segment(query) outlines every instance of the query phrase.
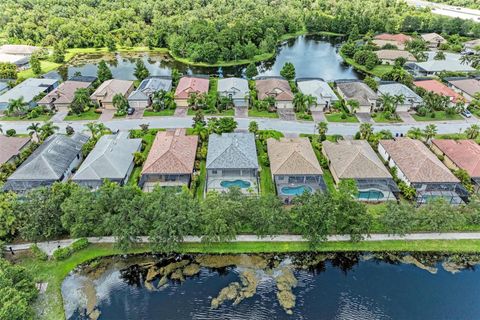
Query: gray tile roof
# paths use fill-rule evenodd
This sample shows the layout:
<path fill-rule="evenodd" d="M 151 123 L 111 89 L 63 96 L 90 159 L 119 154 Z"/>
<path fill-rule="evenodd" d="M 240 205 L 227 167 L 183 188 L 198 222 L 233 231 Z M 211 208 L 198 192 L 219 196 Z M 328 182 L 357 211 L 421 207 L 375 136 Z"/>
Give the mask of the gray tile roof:
<path fill-rule="evenodd" d="M 370 105 L 371 101 L 378 99 L 376 93 L 369 87 L 364 83 L 360 81 L 341 81 L 336 83 L 337 88 L 343 93 L 345 100 L 354 100 L 358 101 L 362 105 Z"/>
<path fill-rule="evenodd" d="M 217 90 L 221 96 L 227 96 L 232 93 L 232 99 L 244 99 L 249 93 L 248 81 L 246 79 L 231 77 L 233 78 L 218 79 L 218 88 Z"/>
<path fill-rule="evenodd" d="M 245 169 L 250 168 L 258 169 L 258 162 L 254 135 L 251 133 L 225 133 L 221 135 L 213 134 L 209 137 L 208 151 L 206 165 L 207 169 Z"/>
<path fill-rule="evenodd" d="M 437 52 L 431 51 L 428 52 L 426 52 L 428 60 L 424 62 L 418 62 L 414 63 L 417 67 L 428 72 L 439 72 L 443 71 L 462 72 L 472 72 L 477 70 L 466 63 L 464 65 L 460 60 L 462 55 L 453 53 L 444 53 L 446 60 L 435 60 L 434 58 Z"/>
<path fill-rule="evenodd" d="M 100 138 L 95 147 L 89 154 L 72 179 L 74 181 L 89 180 L 87 181 L 110 179 L 110 180 L 123 179 L 127 174 L 130 167 L 133 162 L 133 153 L 139 151 L 142 143 L 142 139 L 128 139 L 128 132 L 122 132 L 114 135 L 105 135 Z"/>
<path fill-rule="evenodd" d="M 128 98 L 128 100 L 133 101 L 145 101 L 149 99 L 154 93 L 161 90 L 168 91 L 172 90 L 172 79 L 164 77 L 148 77 L 141 82 L 139 86 L 136 90 L 132 92 Z"/>
<path fill-rule="evenodd" d="M 409 101 L 417 103 L 421 103 L 424 101 L 421 97 L 408 87 L 402 84 L 398 83 L 388 83 L 390 84 L 385 84 L 379 85 L 378 90 L 379 95 L 383 94 L 398 95 L 403 95 L 405 99 L 405 102 Z"/>
<path fill-rule="evenodd" d="M 312 79 L 310 80 L 302 80 L 297 82 L 298 88 L 303 94 L 307 95 L 311 95 L 317 98 L 317 104 L 324 104 L 328 102 L 338 101 L 339 99 L 336 95 L 333 90 L 328 84 L 327 82 L 317 79 Z"/>
<path fill-rule="evenodd" d="M 10 184 L 17 180 L 27 181 L 52 180 L 60 180 L 80 152 L 84 143 L 88 140 L 88 136 L 76 132 L 72 137 L 56 134 L 48 137 L 43 144 L 36 149 L 30 156 L 8 179 L 5 188 L 8 189 Z"/>
<path fill-rule="evenodd" d="M 58 83 L 58 80 L 52 79 L 45 79 L 29 78 L 0 96 L 0 104 L 8 104 L 10 100 L 18 99 L 23 97 L 25 103 L 29 103 L 39 94 L 46 91 L 50 88 Z"/>

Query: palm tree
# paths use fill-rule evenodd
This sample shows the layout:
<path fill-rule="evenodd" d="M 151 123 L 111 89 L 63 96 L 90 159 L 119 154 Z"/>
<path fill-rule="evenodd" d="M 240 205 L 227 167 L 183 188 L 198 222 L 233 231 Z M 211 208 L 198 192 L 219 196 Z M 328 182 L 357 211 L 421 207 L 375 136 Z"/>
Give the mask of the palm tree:
<path fill-rule="evenodd" d="M 468 139 L 476 139 L 479 137 L 480 133 L 480 126 L 476 124 L 474 124 L 465 130 L 465 133 Z"/>
<path fill-rule="evenodd" d="M 325 140 L 326 138 L 326 134 L 328 131 L 328 125 L 326 122 L 322 121 L 323 122 L 319 122 L 316 127 L 317 127 L 318 132 L 319 136 L 320 142 Z"/>
<path fill-rule="evenodd" d="M 28 103 L 26 103 L 22 97 L 19 98 L 10 100 L 7 109 L 7 114 L 10 115 L 20 115 L 25 113 L 28 107 Z"/>
<path fill-rule="evenodd" d="M 434 124 L 430 124 L 425 127 L 424 134 L 425 137 L 427 142 L 429 142 L 437 133 L 437 126 Z"/>
<path fill-rule="evenodd" d="M 305 101 L 307 108 L 316 107 L 317 105 L 317 98 L 312 95 L 305 95 Z"/>
<path fill-rule="evenodd" d="M 420 128 L 416 127 L 413 127 L 409 129 L 407 133 L 407 136 L 413 139 L 417 139 L 417 140 L 423 137 L 424 133 L 423 132 Z"/>
<path fill-rule="evenodd" d="M 306 101 L 304 93 L 298 92 L 294 94 L 293 102 L 294 108 L 296 113 L 302 113 L 306 111 Z"/>
<path fill-rule="evenodd" d="M 378 100 L 379 102 L 382 106 L 382 110 L 385 111 L 390 111 L 390 108 L 393 106 L 394 102 L 395 101 L 393 96 L 389 93 L 382 93 Z"/>
<path fill-rule="evenodd" d="M 368 123 L 362 123 L 360 126 L 359 130 L 360 134 L 360 138 L 364 140 L 369 140 L 369 139 L 373 133 L 373 128 L 372 124 Z"/>
<path fill-rule="evenodd" d="M 50 122 L 47 122 L 39 128 L 40 135 L 40 139 L 43 140 L 54 133 L 60 128 L 52 123 L 54 122 L 48 121 Z"/>
<path fill-rule="evenodd" d="M 27 126 L 27 130 L 29 130 L 29 135 L 33 137 L 33 136 L 35 137 L 34 140 L 36 140 L 38 143 L 40 129 L 41 127 L 40 123 L 31 123 L 31 124 L 28 128 Z"/>
<path fill-rule="evenodd" d="M 359 102 L 356 100 L 351 100 L 347 101 L 347 107 L 349 107 L 349 111 L 352 113 L 355 113 L 356 109 L 358 109 L 360 106 Z"/>
<path fill-rule="evenodd" d="M 89 130 L 91 134 L 93 140 L 97 139 L 99 136 L 100 135 L 109 132 L 111 132 L 111 130 L 102 123 L 90 122 L 92 123 L 88 123 L 85 125 Z"/>

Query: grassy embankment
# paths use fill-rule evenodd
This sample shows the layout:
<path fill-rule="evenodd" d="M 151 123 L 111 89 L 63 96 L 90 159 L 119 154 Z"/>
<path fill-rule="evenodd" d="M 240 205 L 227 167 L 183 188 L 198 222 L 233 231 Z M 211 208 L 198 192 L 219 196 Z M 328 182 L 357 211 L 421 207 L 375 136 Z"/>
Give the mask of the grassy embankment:
<path fill-rule="evenodd" d="M 347 63 L 352 66 L 356 70 L 366 74 L 375 76 L 381 78 L 386 73 L 392 70 L 394 66 L 390 65 L 386 65 L 384 64 L 375 66 L 372 70 L 369 70 L 364 66 L 357 63 L 351 58 L 346 57 L 346 56 L 341 53 L 340 54 L 340 55 L 344 60 Z"/>

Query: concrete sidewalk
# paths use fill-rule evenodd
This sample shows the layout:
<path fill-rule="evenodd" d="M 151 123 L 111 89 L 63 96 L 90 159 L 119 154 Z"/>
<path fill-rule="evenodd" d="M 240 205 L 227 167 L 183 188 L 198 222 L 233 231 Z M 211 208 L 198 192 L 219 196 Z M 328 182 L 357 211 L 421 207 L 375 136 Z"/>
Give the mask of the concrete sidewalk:
<path fill-rule="evenodd" d="M 480 240 L 480 232 L 463 232 L 459 233 L 418 233 L 406 234 L 405 236 L 384 234 L 378 234 L 364 235 L 364 241 L 370 242 L 379 241 L 386 241 L 401 240 L 408 241 L 431 240 Z M 299 235 L 279 235 L 261 238 L 254 235 L 239 235 L 232 242 L 307 242 L 308 240 Z M 65 239 L 61 240 L 41 242 L 37 243 L 38 247 L 51 256 L 56 249 L 66 247 L 72 244 L 77 239 Z M 9 244 L 5 245 L 5 250 L 10 251 L 10 247 L 15 252 L 29 249 L 33 243 L 23 243 L 21 244 Z M 91 237 L 87 238 L 90 243 L 115 243 L 115 237 L 107 236 L 109 237 Z M 327 238 L 327 242 L 339 242 L 350 241 L 350 236 L 346 235 L 332 235 Z M 189 243 L 197 243 L 201 242 L 201 237 L 188 236 L 184 238 L 184 242 Z M 143 243 L 149 243 L 148 237 L 139 237 L 138 242 Z"/>

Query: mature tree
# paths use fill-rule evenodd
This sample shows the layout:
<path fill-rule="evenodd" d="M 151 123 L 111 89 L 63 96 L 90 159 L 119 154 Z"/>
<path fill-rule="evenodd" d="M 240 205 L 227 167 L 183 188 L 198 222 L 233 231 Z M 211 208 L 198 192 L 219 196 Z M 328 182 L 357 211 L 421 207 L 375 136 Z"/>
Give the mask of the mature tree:
<path fill-rule="evenodd" d="M 39 141 L 39 135 L 41 127 L 41 124 L 39 123 L 31 123 L 30 126 L 27 127 L 28 132 L 29 130 L 29 134 L 35 141 Z"/>
<path fill-rule="evenodd" d="M 415 219 L 417 214 L 415 212 L 416 208 L 411 203 L 403 201 L 399 203 L 389 201 L 385 209 L 382 213 L 380 220 L 387 231 L 391 234 L 406 235 L 404 234 L 413 232 L 416 225 Z"/>
<path fill-rule="evenodd" d="M 280 75 L 289 81 L 295 79 L 296 71 L 295 73 L 295 68 L 293 64 L 289 62 L 286 62 L 282 68 L 280 72 Z"/>
<path fill-rule="evenodd" d="M 116 49 L 116 44 L 114 38 L 111 36 L 107 37 L 106 36 L 105 43 L 109 52 L 115 52 L 117 48 Z"/>
<path fill-rule="evenodd" d="M 12 63 L 7 63 L 1 62 L 0 65 L 0 79 L 17 79 L 18 69 L 16 65 Z"/>
<path fill-rule="evenodd" d="M 80 88 L 75 91 L 73 100 L 71 104 L 70 105 L 70 110 L 75 114 L 80 114 L 86 111 L 91 107 L 92 103 L 90 97 L 90 93 L 88 89 L 86 88 Z"/>
<path fill-rule="evenodd" d="M 86 123 L 85 125 L 90 132 L 92 137 L 92 139 L 98 139 L 101 135 L 106 134 L 111 132 L 111 130 L 102 123 L 96 122 Z"/>
<path fill-rule="evenodd" d="M 137 59 L 135 66 L 134 75 L 137 79 L 141 81 L 148 77 L 150 74 L 149 70 L 146 67 L 144 63 L 141 59 Z"/>
<path fill-rule="evenodd" d="M 6 237 L 10 237 L 14 235 L 16 231 L 17 227 L 17 216 L 15 211 L 18 204 L 16 194 L 12 193 L 0 193 L 0 239 L 5 239 Z"/>
<path fill-rule="evenodd" d="M 247 67 L 245 71 L 245 75 L 249 80 L 252 79 L 258 75 L 258 71 L 256 65 L 254 63 L 250 63 Z"/>
<path fill-rule="evenodd" d="M 109 68 L 104 60 L 101 60 L 98 65 L 97 76 L 99 82 L 102 83 L 113 78 L 111 70 Z"/>
<path fill-rule="evenodd" d="M 256 197 L 247 197 L 241 200 L 243 210 L 242 211 L 244 217 L 246 212 L 249 216 L 244 218 L 249 224 L 250 228 L 255 231 L 255 234 L 260 237 L 265 236 L 272 236 L 278 234 L 282 234 L 287 230 L 287 226 L 289 222 L 287 214 L 283 209 L 282 203 L 276 195 L 267 195 L 266 196 Z"/>
<path fill-rule="evenodd" d="M 115 112 L 119 115 L 125 115 L 129 106 L 128 101 L 123 94 L 117 93 L 119 94 L 115 94 L 112 100 L 112 103 L 114 107 L 115 107 L 117 111 Z"/>
<path fill-rule="evenodd" d="M 437 126 L 434 124 L 430 124 L 426 126 L 424 130 L 424 135 L 426 139 L 427 143 L 428 142 L 436 135 L 438 130 L 437 131 Z"/>
<path fill-rule="evenodd" d="M 63 43 L 57 42 L 54 46 L 52 56 L 53 61 L 56 63 L 64 63 L 65 61 L 65 54 L 66 52 L 65 47 Z"/>
<path fill-rule="evenodd" d="M 346 102 L 349 112 L 354 113 L 355 113 L 358 108 L 360 107 L 360 103 L 356 100 L 352 99 L 353 100 L 348 100 L 347 103 Z"/>
<path fill-rule="evenodd" d="M 299 92 L 296 92 L 293 99 L 293 104 L 295 112 L 300 113 L 302 113 L 306 111 L 307 110 L 306 97 L 303 93 Z"/>
<path fill-rule="evenodd" d="M 426 230 L 435 232 L 455 230 L 459 226 L 464 225 L 466 221 L 464 216 L 458 213 L 455 207 L 454 207 L 443 198 L 437 198 L 422 206 L 417 211 L 417 219 L 419 226 L 422 230 Z"/>
<path fill-rule="evenodd" d="M 175 109 L 176 105 L 173 92 L 169 91 L 168 92 L 164 90 L 159 90 L 154 93 L 152 101 L 152 106 L 153 110 L 158 112 L 159 111 L 167 109 Z"/>
<path fill-rule="evenodd" d="M 54 122 L 48 121 L 41 126 L 39 130 L 40 132 L 40 140 L 44 140 L 51 135 L 53 135 L 56 131 L 60 130 L 58 129 L 60 128 L 52 123 Z"/>
<path fill-rule="evenodd" d="M 34 74 L 35 75 L 37 76 L 41 74 L 42 73 L 41 64 L 38 55 L 34 54 L 33 54 L 30 59 L 30 65 Z"/>
<path fill-rule="evenodd" d="M 236 129 L 238 124 L 237 123 L 234 119 L 233 117 L 224 117 L 220 118 L 210 118 L 208 121 L 207 127 L 208 127 L 210 133 L 214 133 L 219 134 L 232 132 Z"/>
<path fill-rule="evenodd" d="M 75 184 L 72 188 L 70 196 L 60 205 L 63 213 L 61 220 L 62 225 L 72 237 L 84 237 L 97 235 L 102 236 L 102 225 L 103 213 L 95 206 L 96 194 L 87 188 L 81 187 Z"/>
<path fill-rule="evenodd" d="M 19 97 L 21 98 L 10 100 L 7 107 L 7 114 L 12 116 L 16 116 L 25 114 L 27 111 L 29 104 L 24 101 L 23 97 Z"/>
<path fill-rule="evenodd" d="M 251 121 L 249 124 L 248 131 L 256 135 L 259 129 L 258 124 L 256 121 Z"/>
<path fill-rule="evenodd" d="M 372 124 L 368 123 L 362 123 L 360 126 L 359 130 L 360 134 L 360 139 L 365 140 L 369 140 L 369 139 L 373 133 L 373 128 Z"/>
<path fill-rule="evenodd" d="M 476 124 L 474 124 L 465 130 L 465 133 L 468 139 L 474 139 L 474 140 L 478 138 L 480 134 L 480 126 Z"/>
<path fill-rule="evenodd" d="M 369 76 L 366 76 L 364 80 L 365 84 L 367 84 L 372 90 L 377 91 L 378 87 L 378 84 L 374 78 Z"/>

